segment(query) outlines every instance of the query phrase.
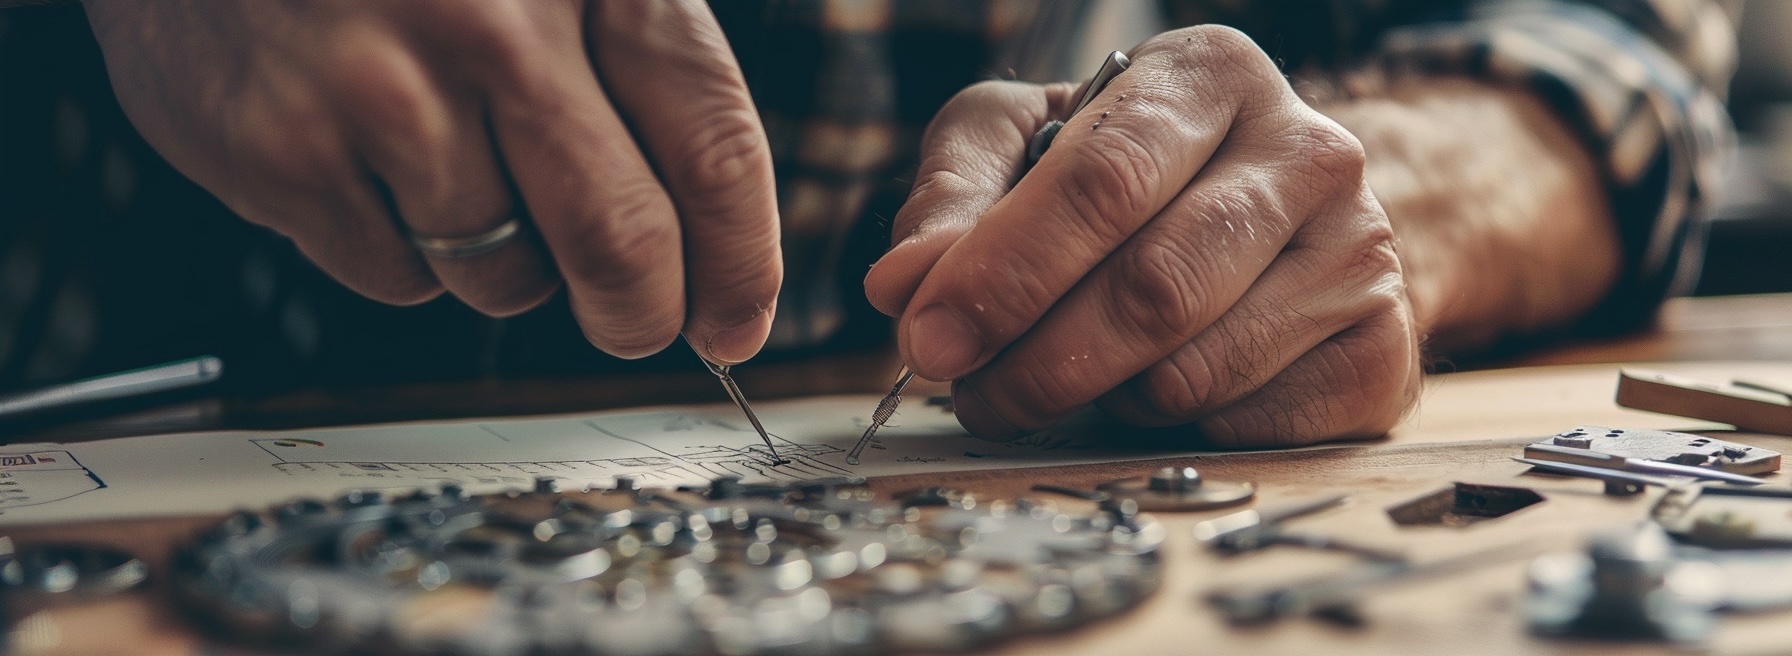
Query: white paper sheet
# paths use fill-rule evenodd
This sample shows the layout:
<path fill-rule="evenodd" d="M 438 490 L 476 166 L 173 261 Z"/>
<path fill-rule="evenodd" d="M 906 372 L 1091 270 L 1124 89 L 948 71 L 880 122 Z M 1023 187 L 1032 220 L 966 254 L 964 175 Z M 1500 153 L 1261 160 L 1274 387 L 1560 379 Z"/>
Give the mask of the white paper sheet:
<path fill-rule="evenodd" d="M 733 405 L 676 406 L 557 416 L 412 423 L 272 432 L 233 431 L 136 437 L 83 443 L 0 446 L 0 525 L 89 519 L 218 513 L 244 508 L 260 508 L 299 497 L 331 498 L 351 489 L 436 487 L 452 482 L 474 492 L 532 488 L 537 477 L 557 477 L 572 486 L 611 487 L 618 476 L 632 477 L 642 486 L 700 484 L 721 476 L 739 476 L 749 482 L 873 476 L 1114 461 L 1170 455 L 1102 448 L 1088 430 L 1062 429 L 1002 445 L 967 437 L 951 414 L 919 397 L 911 397 L 854 467 L 844 457 L 861 435 L 876 396 L 834 396 L 755 404 L 764 424 L 775 435 L 779 453 L 794 462 L 774 467 L 759 437 Z"/>

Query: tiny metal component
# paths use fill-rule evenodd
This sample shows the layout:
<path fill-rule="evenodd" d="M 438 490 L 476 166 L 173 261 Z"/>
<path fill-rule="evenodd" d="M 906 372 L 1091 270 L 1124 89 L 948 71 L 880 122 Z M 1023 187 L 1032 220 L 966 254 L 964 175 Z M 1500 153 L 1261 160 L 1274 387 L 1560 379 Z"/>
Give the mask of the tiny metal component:
<path fill-rule="evenodd" d="M 1555 436 L 1552 441 L 1557 446 L 1581 449 L 1587 449 L 1591 447 L 1593 437 L 1578 433 L 1569 433 Z"/>
<path fill-rule="evenodd" d="M 1732 488 L 1713 486 L 1684 486 L 1667 491 L 1652 510 L 1652 518 L 1679 541 L 1714 548 L 1792 548 L 1792 490 L 1772 488 Z"/>
<path fill-rule="evenodd" d="M 772 466 L 785 464 L 789 462 L 778 455 L 775 446 L 731 374 L 732 365 L 721 365 L 711 362 L 698 353 L 699 358 L 714 376 L 719 379 L 730 398 L 741 410 L 767 446 L 772 459 Z M 692 350 L 696 350 L 695 345 L 691 344 Z"/>
<path fill-rule="evenodd" d="M 890 392 L 880 400 L 871 416 L 868 426 L 860 439 L 846 457 L 846 462 L 851 465 L 860 465 L 860 455 L 878 430 L 892 418 L 901 400 L 901 394 L 914 375 L 913 371 L 904 365 Z"/>
<path fill-rule="evenodd" d="M 1357 545 L 1318 535 L 1290 532 L 1279 526 L 1285 521 L 1339 506 L 1349 500 L 1347 495 L 1335 495 L 1314 500 L 1259 510 L 1246 510 L 1197 523 L 1192 530 L 1197 540 L 1222 553 L 1235 555 L 1274 545 L 1284 545 L 1333 550 L 1356 554 L 1374 560 L 1403 560 L 1402 555 L 1379 548 Z"/>
<path fill-rule="evenodd" d="M 964 490 L 946 487 L 928 487 L 896 493 L 893 498 L 905 506 L 944 506 L 967 509 L 974 508 L 977 504 L 975 497 Z"/>
<path fill-rule="evenodd" d="M 0 557 L 0 589 L 9 594 L 52 595 L 73 595 L 83 597 L 106 596 L 134 588 L 145 582 L 148 576 L 147 565 L 133 555 L 112 547 L 88 544 L 41 544 L 12 549 L 10 539 L 1 538 L 8 553 Z"/>
<path fill-rule="evenodd" d="M 1242 483 L 1204 480 L 1193 467 L 1165 467 L 1147 477 L 1116 480 L 1097 486 L 1097 490 L 1116 500 L 1129 500 L 1135 502 L 1139 511 L 1151 512 L 1195 511 L 1228 506 L 1248 501 L 1254 496 L 1255 488 L 1251 483 Z"/>
<path fill-rule="evenodd" d="M 1261 546 L 1263 533 L 1282 522 L 1335 507 L 1349 500 L 1349 495 L 1330 495 L 1306 502 L 1228 514 L 1199 523 L 1195 523 L 1195 538 L 1205 545 L 1227 552 L 1245 552 Z"/>
<path fill-rule="evenodd" d="M 1225 589 L 1212 592 L 1206 597 L 1229 621 L 1239 624 L 1259 623 L 1283 617 L 1306 614 L 1335 618 L 1355 617 L 1350 608 L 1358 598 L 1375 588 L 1434 578 L 1506 561 L 1526 554 L 1522 544 L 1506 544 L 1441 559 L 1416 563 L 1404 561 L 1371 561 L 1342 572 L 1288 583 L 1249 589 Z"/>
<path fill-rule="evenodd" d="M 210 625 L 243 638 L 325 653 L 597 655 L 898 653 L 965 651 L 1014 635 L 1062 630 L 1123 612 L 1149 597 L 1160 579 L 1157 556 L 1166 529 L 1148 518 L 1104 512 L 1069 513 L 1024 500 L 979 504 L 944 488 L 918 491 L 912 501 L 945 500 L 947 505 L 924 509 L 875 499 L 868 489 L 842 480 L 816 480 L 785 486 L 748 484 L 727 477 L 691 494 L 646 487 L 633 494 L 585 497 L 544 492 L 484 495 L 404 495 L 379 505 L 287 504 L 283 522 L 261 521 L 275 511 L 233 517 L 180 554 L 171 582 L 175 595 Z"/>
<path fill-rule="evenodd" d="M 1529 569 L 1530 591 L 1526 608 L 1533 629 L 1543 634 L 1666 640 L 1687 643 L 1703 640 L 1716 626 L 1712 612 L 1720 602 L 1721 572 L 1679 560 L 1667 535 L 1654 523 L 1644 523 L 1636 528 L 1599 535 L 1590 541 L 1584 554 L 1554 554 L 1537 559 Z"/>

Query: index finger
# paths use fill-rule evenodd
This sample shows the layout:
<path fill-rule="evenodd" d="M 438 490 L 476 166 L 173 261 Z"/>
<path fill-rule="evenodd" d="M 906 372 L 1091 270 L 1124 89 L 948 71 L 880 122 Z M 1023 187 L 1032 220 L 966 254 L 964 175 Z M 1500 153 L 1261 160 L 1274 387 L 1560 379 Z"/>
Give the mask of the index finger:
<path fill-rule="evenodd" d="M 769 332 L 782 275 L 776 190 L 768 140 L 739 67 L 716 20 L 705 3 L 685 0 L 674 2 L 595 2 L 587 20 L 589 54 L 613 102 L 628 119 L 677 210 L 682 229 L 688 310 L 683 332 L 714 362 L 737 363 L 752 357 L 762 346 Z"/>
<path fill-rule="evenodd" d="M 922 138 L 919 167 L 909 196 L 892 220 L 892 249 L 877 261 L 864 281 L 867 297 L 874 307 L 888 315 L 900 316 L 927 273 L 940 257 L 1006 194 L 1025 169 L 1026 146 L 1031 134 L 1051 115 L 1061 115 L 1071 102 L 1072 84 L 1044 86 L 1010 81 L 990 81 L 976 84 L 959 93 L 938 112 Z"/>
<path fill-rule="evenodd" d="M 1114 79 L 1100 96 L 1061 130 L 1054 144 L 1031 171 L 938 260 L 915 293 L 899 325 L 899 343 L 905 361 L 920 375 L 934 380 L 955 379 L 977 369 L 1030 328 L 1058 300 L 1171 201 L 1209 160 L 1235 121 L 1265 100 L 1240 92 L 1238 76 L 1222 68 L 1239 64 L 1237 56 L 1210 56 L 1214 52 L 1231 55 L 1247 49 L 1258 53 L 1252 73 L 1279 77 L 1272 64 L 1244 35 L 1228 28 L 1206 27 L 1179 31 L 1146 43 L 1134 54 L 1132 67 Z"/>

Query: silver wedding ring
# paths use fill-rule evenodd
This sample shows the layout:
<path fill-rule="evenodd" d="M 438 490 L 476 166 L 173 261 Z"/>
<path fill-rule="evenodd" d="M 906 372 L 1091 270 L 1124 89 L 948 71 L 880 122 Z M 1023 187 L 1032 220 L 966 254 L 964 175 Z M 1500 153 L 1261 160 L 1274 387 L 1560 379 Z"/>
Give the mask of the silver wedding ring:
<path fill-rule="evenodd" d="M 414 234 L 409 235 L 410 241 L 418 250 L 427 255 L 444 258 L 466 258 L 490 252 L 499 248 L 513 240 L 521 231 L 521 219 L 512 217 L 491 230 L 475 235 L 460 237 L 433 237 Z"/>

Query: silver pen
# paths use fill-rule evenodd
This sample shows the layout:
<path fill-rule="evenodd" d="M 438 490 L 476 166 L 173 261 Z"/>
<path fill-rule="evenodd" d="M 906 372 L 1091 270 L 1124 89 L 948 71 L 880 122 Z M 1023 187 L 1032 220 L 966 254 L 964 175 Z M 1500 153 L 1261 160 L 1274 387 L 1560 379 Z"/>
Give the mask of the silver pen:
<path fill-rule="evenodd" d="M 1028 144 L 1027 153 L 1029 166 L 1037 162 L 1051 145 L 1067 121 L 1088 106 L 1118 75 L 1126 70 L 1130 64 L 1128 57 L 1120 51 L 1112 51 L 1092 78 L 1078 102 L 1064 120 L 1052 120 L 1035 133 Z M 870 424 L 861 438 L 848 455 L 846 460 L 849 465 L 859 465 L 861 453 L 873 436 L 893 415 L 900 401 L 900 394 L 915 374 L 906 365 L 901 371 L 889 394 L 881 399 L 872 414 Z"/>

